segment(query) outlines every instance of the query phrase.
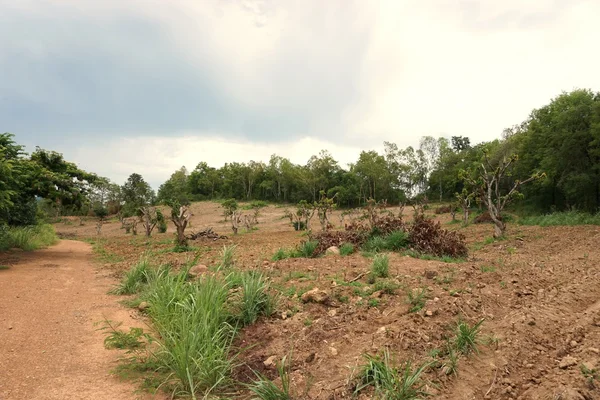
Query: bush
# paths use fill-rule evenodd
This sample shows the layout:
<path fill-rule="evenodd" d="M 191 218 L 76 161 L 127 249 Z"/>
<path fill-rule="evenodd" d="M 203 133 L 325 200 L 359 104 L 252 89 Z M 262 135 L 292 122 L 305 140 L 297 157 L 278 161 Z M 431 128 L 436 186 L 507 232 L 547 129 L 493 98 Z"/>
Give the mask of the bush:
<path fill-rule="evenodd" d="M 443 214 L 450 213 L 451 211 L 451 206 L 442 206 L 438 207 L 434 210 L 435 214 Z"/>
<path fill-rule="evenodd" d="M 0 225 L 0 251 L 8 250 L 12 248 L 18 248 L 27 251 L 31 251 L 47 247 L 58 242 L 58 238 L 54 229 L 51 225 L 45 224 L 20 227 L 9 227 L 5 225 Z"/>
<path fill-rule="evenodd" d="M 393 251 L 398 251 L 404 248 L 408 245 L 409 241 L 409 234 L 404 231 L 394 231 L 385 238 L 386 242 L 386 249 Z"/>
<path fill-rule="evenodd" d="M 302 221 L 294 221 L 292 224 L 296 232 L 297 231 L 301 231 L 306 230 L 306 223 Z"/>
<path fill-rule="evenodd" d="M 351 243 L 344 243 L 339 247 L 341 256 L 347 256 L 353 253 L 355 249 L 353 244 Z"/>
<path fill-rule="evenodd" d="M 387 244 L 388 244 L 385 238 L 381 236 L 373 236 L 364 244 L 363 249 L 364 251 L 371 252 L 379 252 L 383 251 L 387 249 Z"/>
<path fill-rule="evenodd" d="M 389 277 L 389 257 L 385 254 L 379 254 L 374 257 L 373 262 L 371 268 L 371 273 L 373 277 L 380 278 L 385 278 Z"/>
<path fill-rule="evenodd" d="M 159 233 L 166 233 L 168 228 L 167 223 L 162 212 L 158 209 L 156 209 L 157 223 L 157 228 Z"/>
<path fill-rule="evenodd" d="M 277 261 L 285 259 L 292 257 L 291 256 L 290 252 L 283 248 L 279 248 L 272 257 L 271 260 L 273 261 Z"/>
<path fill-rule="evenodd" d="M 446 256 L 455 257 L 464 257 L 469 253 L 465 241 L 465 236 L 457 232 L 452 232 L 441 228 L 441 224 L 426 218 L 422 213 L 417 213 L 415 217 L 414 221 L 410 228 L 409 235 L 409 239 L 412 246 L 418 251 L 440 257 Z"/>
<path fill-rule="evenodd" d="M 340 247 L 347 243 L 357 247 L 362 246 L 366 239 L 365 235 L 359 232 L 353 231 L 325 231 L 316 233 L 311 236 L 311 240 L 314 240 L 318 242 L 318 248 L 315 250 L 317 255 L 324 254 L 329 247 L 334 246 Z"/>
<path fill-rule="evenodd" d="M 126 273 L 119 284 L 111 292 L 112 294 L 121 295 L 128 295 L 137 293 L 141 290 L 143 285 L 147 283 L 148 273 L 150 269 L 150 264 L 147 258 L 144 257 L 128 271 Z"/>
<path fill-rule="evenodd" d="M 302 242 L 299 246 L 297 250 L 297 255 L 300 257 L 311 258 L 315 257 L 320 254 L 316 252 L 316 251 L 319 245 L 319 242 L 315 240 L 309 240 Z"/>

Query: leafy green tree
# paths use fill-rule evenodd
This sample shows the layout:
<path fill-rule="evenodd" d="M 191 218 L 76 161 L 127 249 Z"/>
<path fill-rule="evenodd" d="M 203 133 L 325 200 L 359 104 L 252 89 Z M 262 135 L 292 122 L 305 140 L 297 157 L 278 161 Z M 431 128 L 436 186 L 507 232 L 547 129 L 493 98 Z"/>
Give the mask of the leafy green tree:
<path fill-rule="evenodd" d="M 181 168 L 173 173 L 168 180 L 161 185 L 158 191 L 156 201 L 162 204 L 166 204 L 174 200 L 177 200 L 183 204 L 189 203 L 188 171 L 183 165 Z"/>
<path fill-rule="evenodd" d="M 143 178 L 140 174 L 132 173 L 121 189 L 122 197 L 124 202 L 123 211 L 124 216 L 128 217 L 129 216 L 138 215 L 140 208 L 155 203 L 155 196 L 154 192 L 148 183 Z"/>

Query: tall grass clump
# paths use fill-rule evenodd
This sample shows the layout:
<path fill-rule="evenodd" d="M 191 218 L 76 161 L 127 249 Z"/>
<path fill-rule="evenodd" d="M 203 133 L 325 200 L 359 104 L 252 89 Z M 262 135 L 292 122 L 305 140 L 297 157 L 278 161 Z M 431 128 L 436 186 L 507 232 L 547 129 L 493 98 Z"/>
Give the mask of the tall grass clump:
<path fill-rule="evenodd" d="M 129 295 L 137 293 L 142 289 L 143 285 L 148 282 L 148 278 L 151 268 L 148 258 L 144 256 L 128 271 L 126 272 L 121 281 L 110 293 L 118 295 Z"/>
<path fill-rule="evenodd" d="M 270 315 L 274 312 L 275 306 L 275 300 L 269 292 L 270 286 L 267 278 L 261 273 L 257 271 L 245 271 L 238 274 L 232 274 L 227 278 L 231 285 L 239 288 L 232 301 L 234 319 L 244 326 L 252 324 L 262 315 Z"/>
<path fill-rule="evenodd" d="M 235 252 L 237 248 L 237 245 L 232 245 L 228 246 L 224 246 L 220 253 L 220 268 L 225 269 L 230 269 L 234 266 L 235 260 L 234 261 Z"/>
<path fill-rule="evenodd" d="M 406 247 L 409 243 L 409 236 L 408 232 L 403 231 L 399 230 L 400 231 L 395 231 L 391 233 L 385 238 L 386 244 L 386 249 L 392 251 L 398 251 Z"/>
<path fill-rule="evenodd" d="M 286 361 L 286 357 L 284 356 L 281 362 L 277 365 L 277 369 L 281 382 L 281 388 L 276 385 L 273 382 L 262 375 L 256 374 L 258 379 L 249 386 L 250 391 L 255 395 L 257 400 L 291 400 L 292 398 L 290 391 L 290 365 L 289 361 Z"/>
<path fill-rule="evenodd" d="M 343 256 L 347 256 L 353 253 L 355 249 L 354 245 L 351 243 L 345 243 L 340 246 L 340 255 Z"/>
<path fill-rule="evenodd" d="M 319 243 L 318 241 L 312 240 L 308 240 L 303 242 L 298 246 L 297 252 L 297 256 L 299 257 L 310 258 L 315 257 L 315 252 Z"/>
<path fill-rule="evenodd" d="M 291 257 L 291 256 L 290 252 L 283 248 L 279 248 L 274 254 L 271 259 L 271 261 L 277 261 L 286 259 Z"/>
<path fill-rule="evenodd" d="M 228 322 L 226 307 L 228 286 L 216 277 L 207 275 L 192 283 L 187 281 L 187 273 L 174 274 L 162 274 L 148 284 L 144 299 L 150 303 L 149 314 L 156 331 L 159 350 L 155 355 L 160 363 L 171 372 L 174 382 L 182 394 L 190 394 L 195 400 L 197 392 L 206 396 L 218 389 L 228 385 L 233 364 L 230 352 L 235 330 Z"/>
<path fill-rule="evenodd" d="M 371 273 L 373 277 L 380 278 L 385 278 L 389 277 L 389 258 L 387 254 L 377 254 L 374 258 L 371 267 Z"/>
<path fill-rule="evenodd" d="M 374 387 L 377 398 L 393 400 L 412 400 L 421 399 L 429 394 L 424 390 L 425 384 L 421 379 L 421 375 L 429 366 L 429 364 L 425 364 L 413 370 L 411 363 L 407 362 L 398 368 L 393 367 L 389 351 L 385 350 L 382 356 L 375 356 L 365 355 L 367 363 L 362 368 L 360 376 L 360 381 L 355 390 L 355 394 L 370 386 Z"/>
<path fill-rule="evenodd" d="M 5 225 L 0 226 L 0 251 L 8 250 L 12 248 L 18 248 L 27 251 L 31 251 L 43 248 L 58 243 L 58 238 L 54 229 L 51 225 L 47 224 L 19 227 L 9 227 Z"/>
<path fill-rule="evenodd" d="M 587 225 L 600 225 L 600 213 L 593 214 L 576 211 L 568 211 L 564 212 L 559 212 L 543 215 L 525 217 L 520 219 L 519 223 L 523 225 L 554 226 L 564 226 Z"/>
<path fill-rule="evenodd" d="M 381 236 L 374 236 L 370 238 L 369 238 L 363 247 L 363 250 L 367 252 L 379 252 L 383 251 L 387 249 L 387 242 L 385 238 Z"/>

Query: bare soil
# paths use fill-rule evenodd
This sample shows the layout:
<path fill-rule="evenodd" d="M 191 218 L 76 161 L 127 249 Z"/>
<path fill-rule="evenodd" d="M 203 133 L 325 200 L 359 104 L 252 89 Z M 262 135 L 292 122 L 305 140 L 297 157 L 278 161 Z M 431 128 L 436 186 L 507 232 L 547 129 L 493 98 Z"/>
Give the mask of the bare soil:
<path fill-rule="evenodd" d="M 259 268 L 271 275 L 273 286 L 280 295 L 279 308 L 274 316 L 262 320 L 241 332 L 237 345 L 244 350 L 239 358 L 247 364 L 236 372 L 239 379 L 249 379 L 251 368 L 275 379 L 275 368 L 265 360 L 292 354 L 292 385 L 297 398 L 316 399 L 350 398 L 364 353 L 375 354 L 387 347 L 398 362 L 409 360 L 416 364 L 431 361 L 431 350 L 443 348 L 459 319 L 473 324 L 483 319 L 480 352 L 459 360 L 458 376 L 446 376 L 438 367 L 427 372 L 428 390 L 434 399 L 600 399 L 600 381 L 587 379 L 581 372 L 581 365 L 600 370 L 600 226 L 560 227 L 529 227 L 510 224 L 506 241 L 490 241 L 494 227 L 486 224 L 464 227 L 450 223 L 448 214 L 437 216 L 446 228 L 459 230 L 466 235 L 471 254 L 466 261 L 455 263 L 418 259 L 399 254 L 390 255 L 390 282 L 401 287 L 392 294 L 374 292 L 367 278 L 371 260 L 359 254 L 344 257 L 332 255 L 315 259 L 291 259 L 272 262 L 271 257 L 278 248 L 296 245 L 305 237 L 292 230 L 280 207 L 270 207 L 261 214 L 257 231 L 231 236 L 226 240 L 199 240 L 193 243 L 195 252 L 172 253 L 173 226 L 167 234 L 154 234 L 152 238 L 126 235 L 118 220 L 105 224 L 101 236 L 96 238 L 94 221 L 88 221 L 82 226 L 74 219 L 55 225 L 63 237 L 92 238 L 98 258 L 115 277 L 146 252 L 157 262 L 168 262 L 177 265 L 196 255 L 202 264 L 213 265 L 223 244 L 238 244 L 237 265 L 241 268 Z M 90 351 L 107 365 L 93 377 L 102 376 L 110 387 L 127 389 L 108 375 L 115 354 L 101 348 L 102 337 L 89 326 L 100 317 L 90 317 L 72 341 L 58 341 L 50 347 L 45 345 L 46 336 L 38 321 L 46 317 L 45 327 L 70 316 L 68 327 L 78 326 L 71 315 L 78 306 L 66 304 L 50 310 L 28 305 L 14 311 L 11 303 L 2 301 L 2 324 L 14 323 L 13 331 L 0 331 L 14 336 L 11 349 L 19 348 L 18 343 L 28 343 L 32 355 L 11 358 L 34 359 L 41 356 L 39 350 L 55 351 L 54 361 L 84 340 L 80 351 Z M 37 269 L 28 282 L 7 284 L 4 278 L 20 270 L 0 271 L 1 297 L 11 299 L 28 287 L 36 288 L 31 296 L 41 296 L 55 285 L 62 288 L 73 270 L 57 281 L 36 281 L 52 275 L 36 261 Z M 228 235 L 232 232 L 215 202 L 193 204 L 192 230 L 212 227 L 218 233 Z M 410 313 L 406 292 L 417 288 L 426 288 L 429 297 L 422 311 Z M 298 296 L 315 287 L 327 292 L 331 300 L 326 304 L 303 303 Z M 112 310 L 117 299 L 105 297 L 106 287 L 87 297 Z M 12 390 L 19 390 L 32 372 L 11 373 Z M 31 330 L 44 333 L 44 341 L 32 343 L 28 336 Z M 14 330 L 29 318 L 35 318 L 31 329 Z M 74 279 L 71 286 L 92 280 L 93 272 L 85 279 Z M 64 265 L 80 265 L 65 254 Z M 28 256 L 32 262 L 45 253 L 34 253 Z M 372 392 L 365 392 L 358 398 L 372 398 Z M 3 354 L 12 354 L 1 347 Z"/>
<path fill-rule="evenodd" d="M 0 254 L 0 264 L 10 267 L 0 271 L 0 400 L 45 399 L 150 399 L 150 395 L 137 393 L 138 389 L 133 383 L 121 381 L 111 374 L 122 352 L 105 350 L 103 342 L 105 336 L 98 328 L 97 323 L 107 319 L 121 321 L 130 326 L 142 324 L 131 317 L 130 311 L 119 305 L 114 297 L 106 294 L 114 280 L 92 264 L 91 246 L 83 242 L 64 240 L 51 248 L 30 253 L 16 252 Z"/>

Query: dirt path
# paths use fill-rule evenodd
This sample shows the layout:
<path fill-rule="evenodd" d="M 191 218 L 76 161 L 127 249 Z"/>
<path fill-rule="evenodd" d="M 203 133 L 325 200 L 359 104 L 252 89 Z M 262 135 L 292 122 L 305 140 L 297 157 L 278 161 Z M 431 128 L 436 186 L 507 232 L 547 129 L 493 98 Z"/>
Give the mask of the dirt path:
<path fill-rule="evenodd" d="M 124 399 L 149 398 L 138 393 L 134 384 L 122 382 L 110 373 L 121 355 L 118 351 L 106 350 L 103 346 L 104 334 L 93 324 L 106 318 L 130 325 L 134 321 L 127 310 L 119 306 L 115 298 L 106 294 L 113 281 L 91 264 L 91 246 L 82 242 L 64 240 L 54 247 L 36 252 L 11 254 L 1 263 L 10 265 L 9 270 L 0 270 L 0 400 L 19 399 Z"/>

